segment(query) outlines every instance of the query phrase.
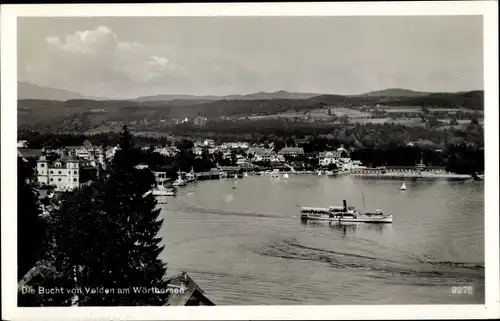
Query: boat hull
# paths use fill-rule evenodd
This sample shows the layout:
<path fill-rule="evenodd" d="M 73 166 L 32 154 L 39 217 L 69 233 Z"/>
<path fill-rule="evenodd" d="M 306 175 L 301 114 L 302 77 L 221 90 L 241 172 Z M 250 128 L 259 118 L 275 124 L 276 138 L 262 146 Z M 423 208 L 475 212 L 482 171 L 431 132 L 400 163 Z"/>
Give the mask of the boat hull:
<path fill-rule="evenodd" d="M 301 214 L 301 220 L 322 221 L 327 221 L 343 223 L 345 222 L 352 223 L 368 223 L 372 224 L 377 223 L 384 224 L 388 224 L 392 223 L 393 219 L 392 215 L 386 215 L 379 217 L 372 217 L 364 215 L 361 215 L 357 217 L 333 217 L 328 214 L 311 215 L 309 214 Z"/>
<path fill-rule="evenodd" d="M 173 191 L 154 191 L 152 192 L 153 196 L 174 196 L 177 194 Z"/>

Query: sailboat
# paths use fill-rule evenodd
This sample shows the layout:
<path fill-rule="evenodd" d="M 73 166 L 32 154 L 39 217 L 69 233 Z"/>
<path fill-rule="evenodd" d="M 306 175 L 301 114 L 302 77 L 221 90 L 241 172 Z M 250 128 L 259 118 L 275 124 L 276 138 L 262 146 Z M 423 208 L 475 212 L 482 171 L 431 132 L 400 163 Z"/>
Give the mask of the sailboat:
<path fill-rule="evenodd" d="M 322 176 L 322 173 L 320 169 L 318 172 L 318 176 Z"/>
<path fill-rule="evenodd" d="M 407 188 L 406 187 L 405 182 L 403 182 L 400 188 L 400 191 L 406 191 Z"/>
<path fill-rule="evenodd" d="M 236 173 L 234 176 L 235 181 L 236 180 L 238 179 L 238 175 Z"/>
<path fill-rule="evenodd" d="M 244 174 L 244 178 L 248 178 L 248 174 L 246 171 Z"/>
<path fill-rule="evenodd" d="M 288 179 L 289 177 L 288 173 L 285 173 L 283 177 L 284 179 Z"/>

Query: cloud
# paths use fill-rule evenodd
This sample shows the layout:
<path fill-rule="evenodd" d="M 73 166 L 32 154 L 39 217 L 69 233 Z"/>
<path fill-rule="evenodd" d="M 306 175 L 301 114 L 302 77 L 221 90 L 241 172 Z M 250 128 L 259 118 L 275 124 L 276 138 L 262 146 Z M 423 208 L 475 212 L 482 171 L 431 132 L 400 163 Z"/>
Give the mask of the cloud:
<path fill-rule="evenodd" d="M 87 53 L 85 54 L 106 52 L 113 53 L 116 49 L 119 42 L 116 34 L 106 26 L 98 26 L 95 30 L 77 31 L 74 34 L 67 36 L 63 43 L 58 37 L 50 36 L 46 38 L 46 42 L 50 45 L 59 50 L 68 52 Z"/>
<path fill-rule="evenodd" d="M 45 38 L 45 44 L 49 47 L 50 63 L 42 59 L 38 65 L 31 64 L 25 67 L 26 73 L 39 82 L 54 86 L 66 88 L 71 85 L 73 90 L 80 91 L 90 95 L 105 95 L 112 93 L 120 95 L 126 93 L 136 84 L 149 85 L 158 85 L 158 81 L 168 77 L 167 72 L 170 68 L 168 59 L 159 53 L 138 42 L 121 41 L 115 32 L 106 26 L 100 26 L 92 30 L 77 31 L 62 39 L 56 36 L 49 36 Z"/>
<path fill-rule="evenodd" d="M 162 57 L 155 56 L 151 56 L 150 59 L 153 61 L 150 61 L 154 64 L 155 63 L 161 66 L 161 67 L 165 67 L 168 61 L 166 58 Z"/>

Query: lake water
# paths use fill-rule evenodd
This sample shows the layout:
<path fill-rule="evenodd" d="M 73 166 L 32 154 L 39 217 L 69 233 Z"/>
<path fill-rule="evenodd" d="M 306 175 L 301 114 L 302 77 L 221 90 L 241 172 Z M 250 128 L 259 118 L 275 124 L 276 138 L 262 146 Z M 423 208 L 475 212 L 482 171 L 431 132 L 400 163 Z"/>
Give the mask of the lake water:
<path fill-rule="evenodd" d="M 168 204 L 161 205 L 164 225 L 160 233 L 166 246 L 162 258 L 168 265 L 168 276 L 185 270 L 217 305 L 334 304 L 451 304 L 484 303 L 484 183 L 471 181 L 407 181 L 407 192 L 399 191 L 401 181 L 354 178 L 349 176 L 338 177 L 292 176 L 288 180 L 257 176 L 238 180 L 203 181 L 181 188 L 177 197 L 168 199 Z M 344 198 L 352 205 L 363 210 L 362 193 L 365 197 L 366 210 L 381 209 L 394 215 L 393 224 L 340 226 L 328 223 L 306 224 L 300 221 L 299 206 L 326 207 L 332 205 L 341 205 Z M 472 286 L 473 294 L 453 294 L 451 289 L 456 286 Z"/>

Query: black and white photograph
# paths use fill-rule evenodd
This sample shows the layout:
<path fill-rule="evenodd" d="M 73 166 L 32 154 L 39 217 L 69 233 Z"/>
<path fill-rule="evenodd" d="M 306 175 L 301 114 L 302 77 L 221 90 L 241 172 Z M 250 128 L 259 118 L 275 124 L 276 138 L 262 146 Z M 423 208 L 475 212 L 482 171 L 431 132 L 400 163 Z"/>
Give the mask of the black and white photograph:
<path fill-rule="evenodd" d="M 151 5 L 150 15 L 140 15 L 148 6 L 109 5 L 101 10 L 98 5 L 48 5 L 29 8 L 2 6 L 2 276 L 12 309 L 7 319 L 47 317 L 46 309 L 67 308 L 68 317 L 76 318 L 81 308 L 164 307 L 163 318 L 239 319 L 258 315 L 232 312 L 217 316 L 216 310 L 236 306 L 324 309 L 320 318 L 354 318 L 366 307 L 397 307 L 412 306 L 419 317 L 436 317 L 431 308 L 441 306 L 450 318 L 471 309 L 469 317 L 499 317 L 498 153 L 498 39 L 491 39 L 491 21 L 496 23 L 494 34 L 498 37 L 498 16 L 491 1 L 478 1 L 467 10 L 463 2 L 443 4 L 443 12 L 401 11 L 379 2 L 382 12 L 346 11 L 353 3 L 336 4 L 316 3 L 309 14 L 301 14 L 297 4 L 248 4 L 248 12 L 236 4 L 190 4 Z M 363 318 L 410 318 L 413 315 L 388 314 L 365 314 Z M 290 319 L 316 314 L 284 312 L 275 316 Z M 146 320 L 149 314 L 138 311 L 133 316 Z M 351 308 L 337 315 L 335 308 Z"/>

